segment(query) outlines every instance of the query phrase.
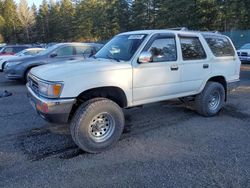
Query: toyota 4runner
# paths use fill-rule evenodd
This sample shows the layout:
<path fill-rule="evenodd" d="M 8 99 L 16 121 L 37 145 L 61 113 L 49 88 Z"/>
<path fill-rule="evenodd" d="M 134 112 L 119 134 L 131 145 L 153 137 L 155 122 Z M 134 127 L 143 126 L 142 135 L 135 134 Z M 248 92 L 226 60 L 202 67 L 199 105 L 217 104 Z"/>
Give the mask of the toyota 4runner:
<path fill-rule="evenodd" d="M 206 117 L 214 116 L 220 111 L 227 99 L 228 92 L 237 87 L 239 82 L 240 64 L 241 64 L 231 40 L 227 37 L 217 33 L 188 31 L 164 30 L 145 30 L 124 33 L 117 35 L 110 41 L 94 56 L 81 63 L 71 63 L 47 65 L 32 69 L 29 75 L 27 86 L 30 101 L 40 116 L 51 122 L 62 123 L 69 123 L 72 137 L 74 141 L 81 149 L 91 153 L 98 153 L 112 146 L 120 137 L 123 131 L 125 121 L 122 108 L 128 108 L 155 102 L 178 98 L 191 101 L 198 113 Z"/>

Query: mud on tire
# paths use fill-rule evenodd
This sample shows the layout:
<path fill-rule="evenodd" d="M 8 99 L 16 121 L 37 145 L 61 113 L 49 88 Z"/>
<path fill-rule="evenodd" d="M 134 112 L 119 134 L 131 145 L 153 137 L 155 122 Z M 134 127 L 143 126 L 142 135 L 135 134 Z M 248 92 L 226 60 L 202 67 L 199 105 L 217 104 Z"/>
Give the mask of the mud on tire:
<path fill-rule="evenodd" d="M 220 111 L 224 104 L 225 100 L 225 90 L 222 84 L 221 84 L 217 82 L 208 82 L 202 92 L 195 97 L 195 108 L 198 113 L 206 117 L 210 117 L 215 115 Z"/>
<path fill-rule="evenodd" d="M 70 128 L 72 137 L 75 143 L 83 150 L 90 153 L 98 153 L 108 149 L 114 145 L 119 139 L 123 131 L 125 121 L 124 119 L 124 115 L 121 108 L 114 102 L 108 99 L 100 98 L 95 98 L 97 99 L 92 99 L 84 103 L 79 107 L 74 116 L 70 124 Z"/>

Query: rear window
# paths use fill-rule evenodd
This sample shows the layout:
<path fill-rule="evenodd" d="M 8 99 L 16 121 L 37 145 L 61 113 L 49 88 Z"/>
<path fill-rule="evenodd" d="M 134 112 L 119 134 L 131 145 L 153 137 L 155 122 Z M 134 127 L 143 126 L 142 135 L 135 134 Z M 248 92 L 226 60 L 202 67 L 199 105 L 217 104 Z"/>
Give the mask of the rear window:
<path fill-rule="evenodd" d="M 220 36 L 216 36 L 204 35 L 204 37 L 210 48 L 214 55 L 217 57 L 234 56 L 235 54 L 234 48 L 233 47 L 231 43 L 226 37 Z"/>

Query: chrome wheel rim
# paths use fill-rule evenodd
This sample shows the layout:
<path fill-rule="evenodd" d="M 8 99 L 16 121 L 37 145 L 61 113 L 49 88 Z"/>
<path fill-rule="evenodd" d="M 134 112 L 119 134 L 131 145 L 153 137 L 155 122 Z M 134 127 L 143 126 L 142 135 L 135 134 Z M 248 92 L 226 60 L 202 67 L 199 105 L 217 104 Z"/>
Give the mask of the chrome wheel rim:
<path fill-rule="evenodd" d="M 210 95 L 209 100 L 209 104 L 208 102 L 209 108 L 209 109 L 214 111 L 215 109 L 216 111 L 219 106 L 221 101 L 221 97 L 219 92 L 217 91 L 216 91 Z"/>
<path fill-rule="evenodd" d="M 114 131 L 115 127 L 115 123 L 114 119 L 109 113 L 105 112 L 97 115 L 92 119 L 89 125 L 89 134 L 92 140 L 96 142 L 103 142 L 109 139 L 112 135 Z"/>

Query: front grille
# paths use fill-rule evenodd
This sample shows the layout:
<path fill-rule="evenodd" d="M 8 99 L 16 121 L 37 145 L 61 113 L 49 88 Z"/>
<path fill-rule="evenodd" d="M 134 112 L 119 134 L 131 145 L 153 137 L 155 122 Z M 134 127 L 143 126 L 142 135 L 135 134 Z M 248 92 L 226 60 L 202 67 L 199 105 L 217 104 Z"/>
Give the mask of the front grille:
<path fill-rule="evenodd" d="M 238 56 L 240 56 L 242 54 L 239 52 L 237 52 Z"/>
<path fill-rule="evenodd" d="M 39 89 L 37 81 L 36 82 L 33 78 L 29 76 L 28 80 L 29 86 L 33 91 L 34 92 L 37 94 L 39 93 Z"/>
<path fill-rule="evenodd" d="M 248 56 L 248 53 L 246 52 L 241 52 L 241 56 Z"/>

